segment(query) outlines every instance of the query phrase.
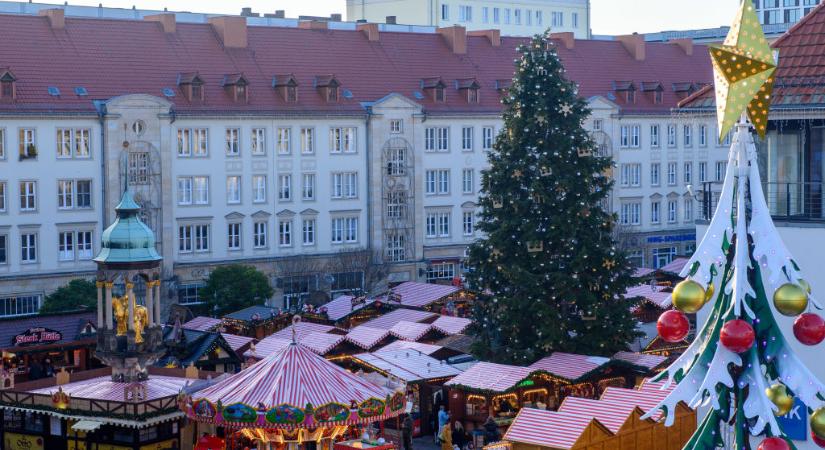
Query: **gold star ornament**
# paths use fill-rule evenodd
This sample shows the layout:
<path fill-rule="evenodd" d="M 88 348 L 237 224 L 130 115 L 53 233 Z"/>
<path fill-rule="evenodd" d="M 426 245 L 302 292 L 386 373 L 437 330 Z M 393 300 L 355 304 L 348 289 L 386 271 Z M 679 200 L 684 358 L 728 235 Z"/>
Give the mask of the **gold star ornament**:
<path fill-rule="evenodd" d="M 751 0 L 743 0 L 741 7 L 723 45 L 710 45 L 709 49 L 714 70 L 719 140 L 728 134 L 743 112 L 747 112 L 748 117 L 760 137 L 764 137 L 767 128 L 768 114 L 776 67 L 775 57 L 765 37 Z"/>

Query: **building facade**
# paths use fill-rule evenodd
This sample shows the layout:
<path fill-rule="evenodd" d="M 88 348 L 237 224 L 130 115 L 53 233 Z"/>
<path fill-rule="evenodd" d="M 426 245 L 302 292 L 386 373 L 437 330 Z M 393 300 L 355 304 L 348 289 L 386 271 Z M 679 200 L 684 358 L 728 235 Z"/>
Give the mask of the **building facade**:
<path fill-rule="evenodd" d="M 347 0 L 347 20 L 352 21 L 362 20 L 381 23 L 392 17 L 398 24 L 422 25 L 440 27 L 460 25 L 470 30 L 498 29 L 504 36 L 529 36 L 541 33 L 549 29 L 555 32 L 573 32 L 576 38 L 585 39 L 590 37 L 590 0 L 522 0 L 515 2 L 488 0 L 428 0 L 424 2 L 413 0 Z"/>
<path fill-rule="evenodd" d="M 819 4 L 822 0 L 754 0 L 754 5 L 761 23 L 765 25 L 785 26 L 785 31 L 799 21 Z"/>

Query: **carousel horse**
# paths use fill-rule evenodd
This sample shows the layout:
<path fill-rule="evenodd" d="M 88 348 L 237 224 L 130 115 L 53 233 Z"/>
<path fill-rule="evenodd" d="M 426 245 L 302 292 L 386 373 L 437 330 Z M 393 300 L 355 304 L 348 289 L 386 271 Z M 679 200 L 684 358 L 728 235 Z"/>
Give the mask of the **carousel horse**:
<path fill-rule="evenodd" d="M 117 335 L 122 336 L 126 335 L 127 330 L 128 312 L 129 300 L 127 295 L 113 298 L 113 304 L 114 316 L 117 322 Z M 135 343 L 144 343 L 143 332 L 148 325 L 148 311 L 146 307 L 141 305 L 134 305 L 134 309 L 133 328 L 135 332 Z"/>

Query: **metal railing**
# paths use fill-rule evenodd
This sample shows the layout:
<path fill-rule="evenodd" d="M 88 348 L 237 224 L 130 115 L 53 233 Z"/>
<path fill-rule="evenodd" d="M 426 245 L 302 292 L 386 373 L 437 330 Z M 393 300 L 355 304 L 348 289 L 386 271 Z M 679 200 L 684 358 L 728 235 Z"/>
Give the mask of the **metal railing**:
<path fill-rule="evenodd" d="M 810 182 L 785 183 L 779 182 L 764 182 L 762 187 L 769 210 L 774 218 L 791 221 L 825 222 L 825 183 L 819 182 L 814 183 Z M 722 186 L 722 182 L 703 182 L 701 191 L 697 193 L 701 205 L 700 218 L 708 221 L 713 215 L 718 204 Z"/>

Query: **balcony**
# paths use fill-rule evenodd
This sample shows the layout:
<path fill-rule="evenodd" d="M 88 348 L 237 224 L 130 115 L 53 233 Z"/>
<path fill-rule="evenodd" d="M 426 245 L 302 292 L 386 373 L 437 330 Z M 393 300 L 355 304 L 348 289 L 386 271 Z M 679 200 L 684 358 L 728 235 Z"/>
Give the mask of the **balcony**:
<path fill-rule="evenodd" d="M 825 183 L 819 182 L 801 182 L 797 183 L 767 182 L 762 185 L 766 201 L 774 219 L 786 222 L 808 222 L 825 223 Z M 699 215 L 700 220 L 710 220 L 716 209 L 723 182 L 703 182 L 702 190 L 697 193 L 701 207 Z"/>

